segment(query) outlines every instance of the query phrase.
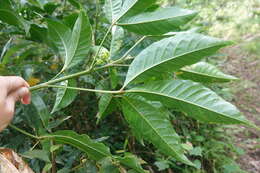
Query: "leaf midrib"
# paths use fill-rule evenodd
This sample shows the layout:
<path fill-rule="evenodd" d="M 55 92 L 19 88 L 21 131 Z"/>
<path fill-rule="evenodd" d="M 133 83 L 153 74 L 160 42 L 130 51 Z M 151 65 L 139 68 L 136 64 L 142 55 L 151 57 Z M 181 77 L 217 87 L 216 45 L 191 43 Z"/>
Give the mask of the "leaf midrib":
<path fill-rule="evenodd" d="M 129 79 L 128 82 L 124 84 L 124 88 L 125 87 L 131 82 L 137 78 L 138 76 L 147 71 L 155 67 L 168 61 L 170 61 L 176 58 L 177 58 L 188 55 L 189 54 L 200 51 L 206 49 L 218 46 L 224 45 L 226 43 L 224 42 L 219 42 L 221 43 L 216 43 L 210 46 L 198 49 L 192 50 L 193 51 L 186 52 L 177 56 L 174 56 L 172 57 L 159 62 L 151 66 L 148 66 L 148 68 L 146 68 L 132 77 L 130 81 Z"/>

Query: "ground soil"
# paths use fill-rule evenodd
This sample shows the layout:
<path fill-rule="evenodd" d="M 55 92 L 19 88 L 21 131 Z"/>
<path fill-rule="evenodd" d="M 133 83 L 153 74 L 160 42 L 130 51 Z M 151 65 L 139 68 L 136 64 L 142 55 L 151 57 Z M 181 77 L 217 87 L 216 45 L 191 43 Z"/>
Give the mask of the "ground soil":
<path fill-rule="evenodd" d="M 245 42 L 239 45 L 234 46 L 223 50 L 228 57 L 226 61 L 223 65 L 223 69 L 227 72 L 236 76 L 242 80 L 230 84 L 231 89 L 234 95 L 233 103 L 242 111 L 247 118 L 255 123 L 260 128 L 260 54 L 253 54 L 245 50 L 244 47 L 249 42 L 253 41 L 256 39 L 249 38 L 245 38 Z M 235 136 L 236 145 L 244 149 L 246 153 L 237 159 L 238 163 L 240 164 L 242 169 L 250 173 L 260 173 L 260 132 L 250 128 L 243 127 L 239 127 L 233 132 Z"/>

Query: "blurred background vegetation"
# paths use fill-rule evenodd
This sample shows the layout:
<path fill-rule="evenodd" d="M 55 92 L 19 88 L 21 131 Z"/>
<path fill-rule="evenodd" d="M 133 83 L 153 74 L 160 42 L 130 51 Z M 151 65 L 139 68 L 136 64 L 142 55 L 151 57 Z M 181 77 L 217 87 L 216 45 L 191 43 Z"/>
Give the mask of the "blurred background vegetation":
<path fill-rule="evenodd" d="M 135 141 L 130 132 L 122 122 L 121 115 L 113 116 L 96 126 L 96 109 L 97 101 L 94 94 L 82 93 L 71 106 L 57 113 L 53 119 L 52 128 L 57 129 L 72 129 L 79 133 L 87 133 L 92 137 L 109 145 L 113 152 L 120 153 L 123 148 L 141 156 L 145 161 L 151 163 L 155 172 L 179 173 L 234 173 L 251 172 L 256 173 L 260 172 L 260 134 L 250 129 L 239 127 L 226 127 L 218 125 L 205 125 L 181 116 L 176 116 L 173 123 L 176 130 L 181 136 L 190 150 L 189 154 L 195 161 L 197 168 L 192 168 L 177 164 L 172 160 L 157 153 L 151 153 L 149 149 L 145 150 Z M 260 0 L 161 0 L 162 5 L 176 5 L 197 10 L 200 15 L 186 28 L 197 27 L 200 32 L 205 32 L 213 36 L 235 41 L 234 46 L 228 48 L 208 60 L 217 65 L 225 71 L 240 78 L 239 82 L 211 87 L 226 99 L 236 104 L 249 119 L 260 125 L 260 8 Z M 60 67 L 58 57 L 53 56 L 50 50 L 43 46 L 29 40 L 34 38 L 28 38 L 28 41 L 20 41 L 19 36 L 10 38 L 12 32 L 20 32 L 11 27 L 7 27 L 0 22 L 0 50 L 7 46 L 8 51 L 1 55 L 3 59 L 0 64 L 0 75 L 21 75 L 32 85 L 48 80 L 56 73 Z M 81 152 L 68 146 L 63 146 L 63 151 L 56 159 L 58 167 L 75 172 L 95 172 L 95 163 L 89 162 Z M 0 136 L 0 146 L 15 149 L 19 154 L 38 146 L 34 141 L 11 129 L 6 129 Z M 33 106 L 25 107 L 18 105 L 16 115 L 13 124 L 29 131 L 37 129 L 38 113 Z M 102 8 L 103 0 L 83 0 L 89 14 L 93 24 L 97 8 Z M 38 173 L 44 166 L 43 152 L 40 156 L 30 156 L 29 164 Z M 90 86 L 104 85 L 99 73 L 95 78 L 81 77 L 80 80 Z M 64 7 L 69 13 L 74 10 L 63 1 L 57 1 L 57 15 L 64 15 Z M 53 93 L 47 91 L 40 93 L 47 105 L 52 105 L 55 97 Z M 105 32 L 106 25 L 101 25 L 100 28 L 104 28 L 104 33 L 97 33 L 96 38 L 97 46 Z M 24 11 L 27 16 L 40 21 L 40 13 L 28 14 Z M 97 1 L 101 6 L 95 6 Z M 127 136 L 128 146 L 125 146 Z M 128 45 L 132 44 L 130 39 Z M 151 154 L 155 157 L 149 157 Z"/>

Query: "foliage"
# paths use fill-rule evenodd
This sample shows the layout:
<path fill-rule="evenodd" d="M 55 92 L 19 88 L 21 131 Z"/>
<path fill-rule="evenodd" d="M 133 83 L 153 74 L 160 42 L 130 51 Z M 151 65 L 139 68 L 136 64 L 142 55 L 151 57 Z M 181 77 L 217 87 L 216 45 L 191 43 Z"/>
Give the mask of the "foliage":
<path fill-rule="evenodd" d="M 1 54 L 0 67 L 2 74 L 14 74 L 23 76 L 33 85 L 30 89 L 33 93 L 33 106 L 27 107 L 18 106 L 17 115 L 11 128 L 26 135 L 33 139 L 24 138 L 12 130 L 12 134 L 7 130 L 3 133 L 4 137 L 17 135 L 17 139 L 22 138 L 21 142 L 3 141 L 7 147 L 15 148 L 25 155 L 32 153 L 30 158 L 34 158 L 30 162 L 36 172 L 44 171 L 61 172 L 127 172 L 137 172 L 142 173 L 156 169 L 155 164 L 160 170 L 173 169 L 187 171 L 199 170 L 202 166 L 211 166 L 211 169 L 218 169 L 218 165 L 204 163 L 197 158 L 218 159 L 210 155 L 213 144 L 221 147 L 221 153 L 235 147 L 217 143 L 220 138 L 211 139 L 216 130 L 212 126 L 203 124 L 239 124 L 255 127 L 252 123 L 245 119 L 235 106 L 220 97 L 202 83 L 227 82 L 237 79 L 220 71 L 214 66 L 201 61 L 215 54 L 220 48 L 230 45 L 231 42 L 197 33 L 192 29 L 187 31 L 187 24 L 196 16 L 197 12 L 177 7 L 163 7 L 157 0 L 136 1 L 126 0 L 86 1 L 82 2 L 71 0 L 62 3 L 58 1 L 42 1 L 34 0 L 18 2 L 13 0 L 0 0 L 1 34 L 11 38 L 5 45 Z M 38 149 L 39 153 L 46 153 L 45 157 L 34 156 Z M 193 128 L 197 129 L 193 134 L 188 132 Z M 200 125 L 206 128 L 199 128 Z"/>

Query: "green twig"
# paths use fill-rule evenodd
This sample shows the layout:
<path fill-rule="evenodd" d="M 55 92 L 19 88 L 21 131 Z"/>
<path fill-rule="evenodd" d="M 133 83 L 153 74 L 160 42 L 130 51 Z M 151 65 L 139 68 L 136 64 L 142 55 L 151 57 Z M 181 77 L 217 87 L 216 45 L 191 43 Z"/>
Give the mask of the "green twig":
<path fill-rule="evenodd" d="M 29 137 L 36 139 L 40 139 L 40 138 L 25 131 L 11 124 L 9 124 L 9 128 L 10 127 L 15 130 L 18 131 L 23 134 Z"/>

